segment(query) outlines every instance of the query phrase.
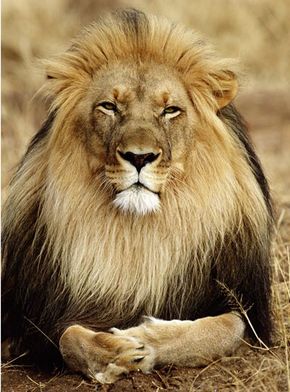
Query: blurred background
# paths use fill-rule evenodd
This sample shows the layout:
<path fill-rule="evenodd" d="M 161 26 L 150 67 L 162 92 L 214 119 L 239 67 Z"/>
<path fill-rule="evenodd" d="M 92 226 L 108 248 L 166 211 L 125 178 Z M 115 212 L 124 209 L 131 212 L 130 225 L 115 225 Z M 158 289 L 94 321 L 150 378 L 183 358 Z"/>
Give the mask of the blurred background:
<path fill-rule="evenodd" d="M 285 391 L 290 387 L 289 359 L 290 333 L 290 252 L 290 88 L 290 0 L 130 0 L 3 0 L 2 5 L 2 191 L 5 198 L 8 183 L 15 166 L 24 152 L 29 140 L 45 118 L 45 104 L 36 94 L 44 80 L 44 74 L 38 64 L 38 59 L 47 58 L 66 49 L 69 45 L 71 38 L 77 34 L 83 26 L 95 20 L 101 12 L 126 6 L 138 8 L 151 13 L 162 15 L 200 31 L 204 38 L 213 43 L 218 53 L 224 57 L 238 58 L 241 64 L 242 84 L 235 103 L 249 124 L 249 131 L 270 182 L 275 205 L 277 227 L 273 246 L 274 292 L 274 309 L 278 326 L 276 358 L 270 352 L 267 357 L 249 352 L 245 356 L 249 362 L 239 367 L 228 367 L 224 382 L 227 383 L 229 370 L 235 374 L 235 380 L 242 380 L 242 390 Z M 17 390 L 28 390 L 21 387 L 22 373 L 13 384 L 10 373 L 3 378 L 7 386 L 15 386 Z M 213 368 L 214 378 L 221 374 Z M 204 390 L 214 390 L 204 383 Z M 206 383 L 209 378 L 204 371 Z"/>

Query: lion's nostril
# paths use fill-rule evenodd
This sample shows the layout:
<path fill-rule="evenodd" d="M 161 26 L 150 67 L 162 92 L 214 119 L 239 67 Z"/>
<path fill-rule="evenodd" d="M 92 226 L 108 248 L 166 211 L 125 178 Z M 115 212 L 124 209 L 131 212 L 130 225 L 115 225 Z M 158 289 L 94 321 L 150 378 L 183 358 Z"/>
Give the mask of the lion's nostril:
<path fill-rule="evenodd" d="M 136 154 L 130 151 L 125 153 L 119 151 L 120 156 L 125 160 L 126 160 L 136 167 L 137 171 L 140 172 L 141 170 L 145 165 L 154 161 L 158 158 L 160 154 L 149 153 L 145 154 Z"/>

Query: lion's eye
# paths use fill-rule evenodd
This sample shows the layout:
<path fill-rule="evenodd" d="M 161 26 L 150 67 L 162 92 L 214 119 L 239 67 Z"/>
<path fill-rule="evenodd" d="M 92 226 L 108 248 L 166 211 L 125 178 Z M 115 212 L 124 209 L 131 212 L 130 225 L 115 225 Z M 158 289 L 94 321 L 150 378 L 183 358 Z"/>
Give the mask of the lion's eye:
<path fill-rule="evenodd" d="M 175 106 L 169 106 L 163 109 L 162 115 L 168 118 L 172 118 L 177 116 L 181 113 L 181 109 L 179 107 Z"/>
<path fill-rule="evenodd" d="M 117 112 L 117 107 L 114 103 L 107 101 L 106 101 L 99 103 L 97 106 L 100 110 L 106 113 L 111 114 L 115 114 L 113 113 Z"/>

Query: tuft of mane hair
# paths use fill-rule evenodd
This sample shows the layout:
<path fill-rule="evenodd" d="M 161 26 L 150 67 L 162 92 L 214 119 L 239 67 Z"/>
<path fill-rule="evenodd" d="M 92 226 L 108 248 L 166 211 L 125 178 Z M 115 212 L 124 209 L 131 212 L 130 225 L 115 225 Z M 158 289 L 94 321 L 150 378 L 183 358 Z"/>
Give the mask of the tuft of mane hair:
<path fill-rule="evenodd" d="M 74 323 L 98 330 L 107 330 L 112 327 L 122 328 L 136 325 L 144 315 L 167 319 L 190 319 L 221 314 L 230 310 L 229 301 L 217 282 L 221 282 L 242 300 L 252 324 L 260 338 L 269 344 L 272 332 L 270 246 L 273 220 L 269 189 L 258 159 L 249 140 L 245 123 L 232 104 L 223 105 L 236 74 L 234 63 L 228 60 L 220 60 L 196 33 L 168 21 L 133 10 L 123 10 L 107 16 L 90 26 L 74 40 L 72 46 L 64 53 L 44 63 L 48 77 L 43 90 L 51 103 L 48 118 L 31 142 L 12 180 L 9 195 L 4 207 L 3 226 L 3 257 L 2 290 L 3 337 L 13 337 L 15 350 L 26 346 L 35 358 L 55 361 L 61 358 L 56 347 L 65 328 Z M 104 186 L 104 174 L 101 168 L 92 169 L 88 163 L 88 153 L 79 108 L 97 71 L 117 63 L 121 69 L 123 64 L 164 64 L 179 75 L 195 107 L 204 134 L 196 132 L 204 148 L 196 147 L 194 164 L 187 174 L 187 183 L 181 181 L 178 172 L 171 178 L 160 203 L 155 195 L 133 195 L 133 201 L 142 213 L 137 216 L 112 207 L 112 188 Z M 127 209 L 124 195 L 115 200 L 116 204 Z M 208 135 L 211 139 L 212 155 L 204 140 Z M 146 214 L 147 209 L 156 213 Z"/>

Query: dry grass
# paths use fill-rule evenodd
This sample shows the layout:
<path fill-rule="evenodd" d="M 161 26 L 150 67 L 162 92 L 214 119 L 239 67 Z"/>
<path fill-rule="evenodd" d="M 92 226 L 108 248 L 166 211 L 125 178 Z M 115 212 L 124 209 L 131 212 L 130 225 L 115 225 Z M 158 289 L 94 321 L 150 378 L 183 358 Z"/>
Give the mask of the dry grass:
<path fill-rule="evenodd" d="M 177 1 L 151 0 L 120 1 L 90 0 L 75 1 L 71 0 L 5 0 L 3 6 L 3 41 L 2 50 L 3 64 L 2 97 L 3 102 L 2 115 L 3 146 L 2 157 L 2 187 L 5 191 L 12 169 L 24 151 L 28 140 L 39 126 L 44 117 L 44 103 L 32 98 L 41 85 L 44 76 L 36 67 L 37 59 L 49 56 L 65 48 L 70 38 L 78 32 L 81 26 L 95 19 L 101 9 L 128 5 L 166 16 L 195 28 L 211 39 L 224 55 L 241 59 L 247 74 L 248 83 L 238 103 L 243 112 L 247 114 L 251 125 L 258 129 L 252 134 L 271 184 L 277 208 L 277 230 L 273 247 L 274 279 L 274 308 L 277 325 L 276 347 L 270 351 L 243 347 L 237 357 L 220 361 L 202 370 L 172 370 L 164 369 L 152 376 L 133 378 L 132 385 L 137 388 L 146 385 L 145 390 L 197 390 L 280 391 L 290 390 L 289 358 L 290 332 L 290 209 L 290 126 L 289 97 L 290 31 L 289 27 L 290 7 L 288 0 L 245 0 L 241 1 L 229 0 Z M 12 384 L 14 391 L 26 390 L 21 383 L 18 388 L 12 376 L 18 369 L 12 364 L 2 370 L 9 375 L 7 386 Z M 51 384 L 39 378 L 37 390 L 67 390 L 56 387 L 49 388 Z M 130 390 L 129 385 L 120 383 L 114 390 Z M 91 390 L 89 384 L 81 384 L 78 378 L 76 386 L 81 385 L 82 390 Z M 58 377 L 52 381 L 58 385 Z M 20 371 L 27 377 L 33 377 Z"/>

